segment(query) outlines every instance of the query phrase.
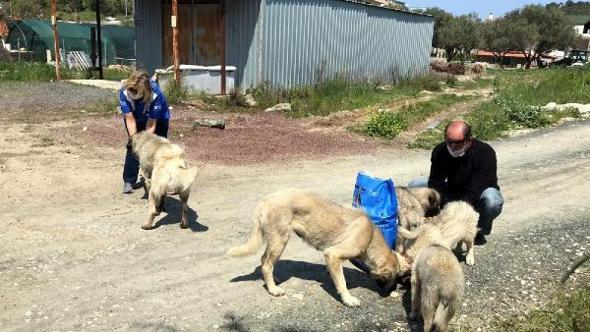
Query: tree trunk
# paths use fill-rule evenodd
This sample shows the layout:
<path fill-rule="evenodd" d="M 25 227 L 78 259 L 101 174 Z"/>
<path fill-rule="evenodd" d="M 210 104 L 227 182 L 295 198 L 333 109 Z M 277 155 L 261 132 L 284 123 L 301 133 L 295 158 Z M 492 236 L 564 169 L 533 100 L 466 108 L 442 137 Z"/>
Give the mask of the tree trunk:
<path fill-rule="evenodd" d="M 447 57 L 447 61 L 450 62 L 453 60 L 454 55 L 455 51 L 454 48 L 445 48 L 446 53 Z"/>
<path fill-rule="evenodd" d="M 521 51 L 521 52 L 524 56 L 526 60 L 525 70 L 526 69 L 530 69 L 532 61 L 533 61 L 533 56 L 531 52 L 529 51 L 530 52 L 525 51 Z"/>

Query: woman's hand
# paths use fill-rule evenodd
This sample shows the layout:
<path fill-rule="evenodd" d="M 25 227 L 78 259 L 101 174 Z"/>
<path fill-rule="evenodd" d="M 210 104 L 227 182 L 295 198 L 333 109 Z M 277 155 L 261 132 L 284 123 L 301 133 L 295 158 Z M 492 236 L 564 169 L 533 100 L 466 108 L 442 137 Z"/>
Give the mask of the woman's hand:
<path fill-rule="evenodd" d="M 137 134 L 137 127 L 135 118 L 134 117 L 132 112 L 125 114 L 124 121 L 125 119 L 126 126 L 128 133 L 129 137 L 133 136 L 136 132 Z"/>
<path fill-rule="evenodd" d="M 149 119 L 146 125 L 146 131 L 151 133 L 155 133 L 156 128 L 157 120 L 153 119 Z"/>

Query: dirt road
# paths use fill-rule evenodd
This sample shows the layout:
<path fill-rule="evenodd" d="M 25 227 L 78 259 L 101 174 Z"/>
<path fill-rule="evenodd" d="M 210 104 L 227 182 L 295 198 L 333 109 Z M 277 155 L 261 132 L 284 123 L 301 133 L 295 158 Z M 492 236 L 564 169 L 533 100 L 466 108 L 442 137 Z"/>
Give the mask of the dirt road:
<path fill-rule="evenodd" d="M 338 299 L 320 254 L 293 236 L 276 269 L 277 278 L 287 292 L 286 297 L 274 298 L 265 293 L 259 271 L 259 255 L 233 260 L 223 256 L 224 251 L 245 239 L 251 227 L 251 211 L 257 201 L 266 194 L 287 187 L 307 188 L 349 206 L 356 173 L 362 169 L 404 185 L 410 178 L 428 174 L 429 152 L 380 147 L 368 155 L 334 156 L 321 160 L 292 161 L 236 166 L 202 164 L 189 204 L 192 208 L 189 231 L 178 228 L 179 205 L 177 199 L 168 199 L 169 214 L 160 218 L 159 228 L 144 232 L 140 227 L 146 217 L 147 203 L 139 192 L 126 196 L 121 194 L 122 149 L 51 143 L 46 136 L 68 126 L 64 121 L 32 125 L 17 121 L 0 124 L 0 223 L 0 331 L 111 331 L 115 330 L 180 331 L 244 330 L 259 331 L 319 331 L 406 330 L 407 293 L 400 291 L 398 298 L 380 296 L 373 282 L 349 265 L 345 273 L 351 292 L 363 301 L 361 308 L 345 308 Z M 520 313 L 543 303 L 552 292 L 561 272 L 581 253 L 590 249 L 588 198 L 590 194 L 590 122 L 579 122 L 493 143 L 498 155 L 500 183 L 506 203 L 487 245 L 476 248 L 476 266 L 464 268 L 468 285 L 465 303 L 452 326 L 485 330 L 494 316 Z M 587 268 L 575 274 L 573 283 L 590 281 Z"/>

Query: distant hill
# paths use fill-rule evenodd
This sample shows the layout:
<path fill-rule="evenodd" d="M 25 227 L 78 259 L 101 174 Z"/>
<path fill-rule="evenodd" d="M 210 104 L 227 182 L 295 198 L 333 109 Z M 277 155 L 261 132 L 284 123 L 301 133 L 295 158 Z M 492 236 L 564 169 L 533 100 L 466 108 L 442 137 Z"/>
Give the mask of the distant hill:
<path fill-rule="evenodd" d="M 552 2 L 546 5 L 547 8 L 556 7 L 563 11 L 566 15 L 571 16 L 575 16 L 590 15 L 590 1 L 576 1 L 578 2 L 571 1 L 561 2 Z"/>
<path fill-rule="evenodd" d="M 576 25 L 583 25 L 590 21 L 590 1 L 576 1 L 578 2 L 571 1 L 567 1 L 562 3 L 554 2 L 549 3 L 545 8 L 558 8 L 568 16 L 572 22 Z"/>

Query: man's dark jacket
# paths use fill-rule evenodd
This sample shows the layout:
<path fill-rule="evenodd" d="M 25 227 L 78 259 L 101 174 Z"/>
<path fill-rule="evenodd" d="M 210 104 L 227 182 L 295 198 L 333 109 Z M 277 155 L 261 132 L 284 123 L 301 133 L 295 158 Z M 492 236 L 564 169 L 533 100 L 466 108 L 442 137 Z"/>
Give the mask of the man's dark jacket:
<path fill-rule="evenodd" d="M 435 189 L 444 194 L 447 201 L 462 200 L 467 202 L 476 207 L 481 193 L 487 188 L 492 187 L 499 190 L 497 179 L 497 164 L 495 152 L 491 146 L 475 139 L 462 157 L 455 158 L 450 155 L 444 142 L 436 146 L 432 152 L 431 161 L 431 167 L 428 186 Z"/>

